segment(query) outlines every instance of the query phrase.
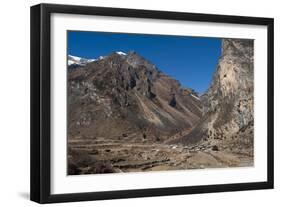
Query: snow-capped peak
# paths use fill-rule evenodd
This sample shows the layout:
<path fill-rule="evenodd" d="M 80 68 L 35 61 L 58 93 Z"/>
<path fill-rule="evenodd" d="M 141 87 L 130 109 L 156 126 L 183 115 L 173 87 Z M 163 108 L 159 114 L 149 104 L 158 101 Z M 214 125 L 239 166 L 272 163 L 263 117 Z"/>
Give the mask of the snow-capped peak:
<path fill-rule="evenodd" d="M 68 55 L 68 66 L 76 66 L 74 67 L 80 66 L 84 66 L 89 63 L 94 61 L 98 61 L 106 58 L 108 56 L 100 56 L 96 59 L 88 59 L 76 56 L 70 55 Z M 121 51 L 116 51 L 115 53 L 119 55 L 126 56 L 127 54 Z"/>
<path fill-rule="evenodd" d="M 68 66 L 72 65 L 74 64 L 83 66 L 91 62 L 96 61 L 96 59 L 88 59 L 75 56 L 72 55 L 68 55 Z"/>
<path fill-rule="evenodd" d="M 105 58 L 105 56 L 100 56 L 99 55 L 98 60 L 101 60 Z"/>
<path fill-rule="evenodd" d="M 127 54 L 121 51 L 116 51 L 117 54 L 122 55 L 127 55 Z"/>
<path fill-rule="evenodd" d="M 83 59 L 80 57 L 75 56 L 71 55 L 68 55 L 68 57 L 70 60 L 77 61 L 77 62 L 81 60 L 79 59 Z"/>

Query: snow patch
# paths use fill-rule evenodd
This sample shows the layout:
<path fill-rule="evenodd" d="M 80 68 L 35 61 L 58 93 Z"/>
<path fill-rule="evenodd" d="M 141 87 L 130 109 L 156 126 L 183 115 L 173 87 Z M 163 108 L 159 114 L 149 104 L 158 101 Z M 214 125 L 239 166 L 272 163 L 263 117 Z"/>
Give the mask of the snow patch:
<path fill-rule="evenodd" d="M 117 51 L 116 53 L 120 55 L 127 55 L 127 54 L 121 51 Z"/>
<path fill-rule="evenodd" d="M 105 56 L 100 56 L 99 55 L 98 60 L 101 60 L 105 58 Z"/>
<path fill-rule="evenodd" d="M 190 94 L 191 96 L 198 100 L 200 100 L 200 98 L 192 94 Z"/>
<path fill-rule="evenodd" d="M 76 61 L 70 60 L 68 60 L 68 66 L 76 63 L 74 62 Z"/>
<path fill-rule="evenodd" d="M 74 56 L 70 55 L 68 55 L 68 58 L 74 61 L 80 61 L 81 59 L 81 57 Z"/>

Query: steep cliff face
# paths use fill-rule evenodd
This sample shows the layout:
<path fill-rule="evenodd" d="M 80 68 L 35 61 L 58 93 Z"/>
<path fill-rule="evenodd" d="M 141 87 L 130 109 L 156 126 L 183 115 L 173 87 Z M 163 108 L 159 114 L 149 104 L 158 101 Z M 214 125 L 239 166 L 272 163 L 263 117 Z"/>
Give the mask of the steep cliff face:
<path fill-rule="evenodd" d="M 254 66 L 253 62 L 254 52 L 254 44 L 253 40 L 231 39 L 222 39 L 222 54 L 217 66 L 213 79 L 209 88 L 205 94 L 201 96 L 201 99 L 203 107 L 203 117 L 198 125 L 193 129 L 189 135 L 183 138 L 183 143 L 197 143 L 201 141 L 214 140 L 221 140 L 221 143 L 236 142 L 242 147 L 252 146 L 253 141 L 254 107 L 254 71 Z"/>
<path fill-rule="evenodd" d="M 91 62 L 82 67 L 69 70 L 68 73 L 68 133 L 69 137 L 96 137 L 98 136 L 110 138 L 127 139 L 144 139 L 152 141 L 163 141 L 170 136 L 183 130 L 190 129 L 199 121 L 202 113 L 201 103 L 191 89 L 183 89 L 178 82 L 157 69 L 155 65 L 146 60 L 135 52 L 129 52 L 128 54 L 122 53 L 113 53 L 103 58 Z"/>

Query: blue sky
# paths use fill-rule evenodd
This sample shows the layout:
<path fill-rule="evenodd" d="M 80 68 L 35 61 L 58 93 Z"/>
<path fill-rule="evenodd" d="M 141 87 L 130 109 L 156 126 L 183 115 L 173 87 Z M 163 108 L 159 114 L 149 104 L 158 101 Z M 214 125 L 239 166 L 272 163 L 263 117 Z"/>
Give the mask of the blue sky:
<path fill-rule="evenodd" d="M 158 69 L 176 79 L 185 87 L 190 87 L 201 94 L 208 88 L 217 64 L 221 51 L 221 38 L 215 38 L 195 37 L 181 36 L 155 35 L 131 34 L 97 32 L 68 31 L 68 54 L 86 58 L 95 58 L 107 55 L 115 51 L 120 51 L 127 52 L 131 50 L 135 51 L 142 56 L 157 66 Z"/>

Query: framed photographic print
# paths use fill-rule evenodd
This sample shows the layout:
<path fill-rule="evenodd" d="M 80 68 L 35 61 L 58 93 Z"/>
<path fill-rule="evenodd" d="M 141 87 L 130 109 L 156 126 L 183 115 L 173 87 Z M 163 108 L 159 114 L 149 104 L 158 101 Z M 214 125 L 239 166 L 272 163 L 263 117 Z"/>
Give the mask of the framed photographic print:
<path fill-rule="evenodd" d="M 46 4 L 31 6 L 31 200 L 42 203 L 94 200 L 201 193 L 262 189 L 273 189 L 273 19 L 269 18 L 234 16 L 110 8 Z"/>

